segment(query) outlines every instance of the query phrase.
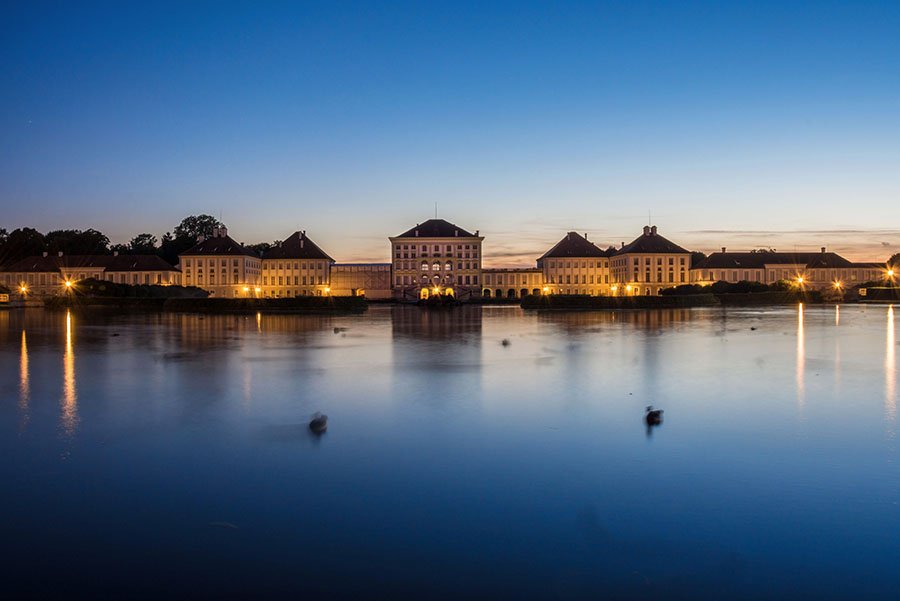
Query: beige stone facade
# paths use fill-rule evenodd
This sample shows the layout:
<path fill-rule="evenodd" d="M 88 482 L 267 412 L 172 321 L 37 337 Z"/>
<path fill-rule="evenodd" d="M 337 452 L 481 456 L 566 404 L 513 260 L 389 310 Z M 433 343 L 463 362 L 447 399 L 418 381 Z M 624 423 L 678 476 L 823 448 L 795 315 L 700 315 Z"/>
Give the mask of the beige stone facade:
<path fill-rule="evenodd" d="M 691 252 L 658 235 L 657 226 L 645 226 L 642 235 L 627 245 L 616 251 L 610 259 L 610 272 L 611 280 L 610 293 L 614 295 L 658 295 L 661 290 L 690 282 Z"/>
<path fill-rule="evenodd" d="M 225 227 L 215 229 L 211 237 L 202 239 L 193 247 L 179 255 L 180 264 L 183 275 L 184 286 L 195 286 L 207 291 L 212 297 L 223 298 L 231 298 L 261 295 L 261 259 L 253 252 L 229 237 Z"/>
<path fill-rule="evenodd" d="M 334 260 L 306 236 L 305 230 L 296 232 L 281 243 L 265 252 L 261 261 L 262 276 L 261 281 L 261 295 L 265 297 L 284 298 L 300 296 L 326 296 L 332 294 L 331 283 L 331 271 Z"/>
<path fill-rule="evenodd" d="M 540 268 L 488 268 L 482 270 L 483 283 L 482 294 L 483 298 L 520 298 L 530 295 L 540 295 L 544 293 L 544 275 Z"/>
<path fill-rule="evenodd" d="M 376 263 L 374 264 L 336 264 L 331 267 L 331 293 L 335 296 L 364 296 L 371 300 L 384 300 L 392 297 L 391 263 Z"/>
<path fill-rule="evenodd" d="M 0 281 L 16 294 L 34 297 L 55 296 L 77 286 L 79 281 L 90 279 L 101 280 L 119 284 L 140 285 L 182 285 L 182 273 L 155 255 L 65 255 L 61 252 L 54 256 L 45 253 L 41 256 L 29 257 L 16 262 L 0 274 Z"/>
<path fill-rule="evenodd" d="M 744 281 L 768 284 L 784 281 L 811 289 L 823 290 L 831 288 L 840 289 L 850 288 L 863 282 L 887 282 L 892 279 L 886 264 L 872 263 L 854 263 L 822 247 L 819 252 L 778 252 L 772 251 L 728 252 L 724 247 L 721 252 L 712 254 L 691 269 L 691 282 L 702 285 L 708 285 L 718 281 L 733 283 Z"/>
<path fill-rule="evenodd" d="M 482 243 L 484 239 L 477 230 L 474 234 L 442 219 L 431 219 L 395 237 L 390 237 L 393 272 L 392 290 L 395 298 L 402 300 L 415 300 L 435 294 L 451 295 L 461 299 L 481 296 L 482 268 Z"/>

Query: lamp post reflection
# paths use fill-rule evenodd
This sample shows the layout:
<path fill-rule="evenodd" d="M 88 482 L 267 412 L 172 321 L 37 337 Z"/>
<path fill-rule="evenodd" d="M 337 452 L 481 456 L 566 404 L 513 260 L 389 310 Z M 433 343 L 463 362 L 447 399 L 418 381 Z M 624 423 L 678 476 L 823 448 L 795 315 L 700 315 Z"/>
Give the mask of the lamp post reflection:
<path fill-rule="evenodd" d="M 887 314 L 887 328 L 885 358 L 885 412 L 887 420 L 894 421 L 896 416 L 896 349 L 894 315 L 894 306 L 889 304 Z"/>
<path fill-rule="evenodd" d="M 77 410 L 77 398 L 72 330 L 72 319 L 71 312 L 67 311 L 66 316 L 66 340 L 63 361 L 63 392 L 61 418 L 61 425 L 65 435 L 72 435 L 76 428 L 78 419 Z"/>
<path fill-rule="evenodd" d="M 19 407 L 22 413 L 22 427 L 28 424 L 29 418 L 30 384 L 29 363 L 26 332 L 23 329 L 21 340 L 20 365 Z"/>
<path fill-rule="evenodd" d="M 805 398 L 805 348 L 804 325 L 804 306 L 801 302 L 798 306 L 797 339 L 796 376 L 797 396 L 799 405 L 802 410 Z"/>

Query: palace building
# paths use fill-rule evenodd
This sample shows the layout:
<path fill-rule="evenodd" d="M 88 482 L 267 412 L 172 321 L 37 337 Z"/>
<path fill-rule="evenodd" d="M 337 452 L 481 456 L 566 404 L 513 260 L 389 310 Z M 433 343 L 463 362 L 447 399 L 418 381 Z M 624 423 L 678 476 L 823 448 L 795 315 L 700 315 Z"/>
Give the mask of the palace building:
<path fill-rule="evenodd" d="M 609 291 L 614 295 L 657 295 L 663 289 L 690 283 L 691 253 L 659 234 L 656 226 L 644 226 L 642 235 L 616 251 L 610 261 L 611 278 L 612 284 Z"/>
<path fill-rule="evenodd" d="M 758 250 L 747 252 L 729 252 L 723 247 L 720 252 L 712 254 L 691 269 L 691 283 L 706 285 L 721 281 L 733 283 L 743 281 L 770 284 L 780 281 L 786 281 L 813 289 L 841 288 L 850 287 L 860 283 L 873 281 L 877 282 L 889 279 L 891 275 L 884 264 L 874 263 L 854 263 L 833 252 L 827 252 L 824 246 L 817 252 L 777 252 L 773 250 Z"/>
<path fill-rule="evenodd" d="M 156 255 L 121 255 L 117 253 L 110 255 L 65 255 L 61 252 L 56 255 L 31 256 L 9 266 L 0 276 L 0 281 L 10 289 L 34 296 L 53 296 L 62 293 L 80 281 L 90 278 L 114 283 L 136 285 L 182 285 L 182 272 Z"/>
<path fill-rule="evenodd" d="M 227 228 L 221 227 L 215 229 L 209 238 L 200 237 L 197 244 L 179 255 L 184 285 L 200 287 L 214 297 L 229 298 L 261 294 L 261 259 L 255 252 L 245 247 L 228 236 Z"/>
<path fill-rule="evenodd" d="M 331 270 L 335 260 L 307 237 L 305 230 L 296 232 L 279 244 L 264 252 L 261 262 L 261 296 L 282 298 L 300 296 L 323 296 L 331 293 Z"/>
<path fill-rule="evenodd" d="M 458 226 L 442 219 L 430 219 L 395 237 L 390 237 L 393 272 L 392 290 L 395 298 L 401 300 L 413 300 L 427 297 L 434 294 L 449 295 L 462 299 L 481 295 L 482 257 L 482 243 L 484 239 L 477 231 L 473 234 Z"/>
<path fill-rule="evenodd" d="M 537 260 L 537 267 L 541 270 L 543 278 L 542 292 L 552 294 L 578 294 L 595 296 L 609 295 L 610 287 L 610 250 L 603 250 L 588 240 L 586 232 L 583 236 L 575 232 L 569 232 L 561 240 Z"/>

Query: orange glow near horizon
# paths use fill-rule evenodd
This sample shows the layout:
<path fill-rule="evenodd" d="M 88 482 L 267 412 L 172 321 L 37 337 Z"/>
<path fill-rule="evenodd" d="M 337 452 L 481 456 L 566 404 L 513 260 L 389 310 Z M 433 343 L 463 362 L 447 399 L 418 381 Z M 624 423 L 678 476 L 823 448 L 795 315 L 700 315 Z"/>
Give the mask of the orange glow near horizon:
<path fill-rule="evenodd" d="M 896 344 L 895 333 L 894 310 L 894 306 L 889 304 L 887 314 L 887 325 L 885 355 L 885 415 L 888 420 L 894 421 L 896 417 Z"/>

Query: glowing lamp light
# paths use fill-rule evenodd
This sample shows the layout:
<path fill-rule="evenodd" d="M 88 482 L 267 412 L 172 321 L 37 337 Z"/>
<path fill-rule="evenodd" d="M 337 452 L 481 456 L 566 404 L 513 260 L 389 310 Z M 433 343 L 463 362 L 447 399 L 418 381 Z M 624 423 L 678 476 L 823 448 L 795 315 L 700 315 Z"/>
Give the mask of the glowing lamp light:
<path fill-rule="evenodd" d="M 840 289 L 844 286 L 843 285 L 841 281 L 836 281 L 833 283 L 833 287 L 836 289 Z"/>
<path fill-rule="evenodd" d="M 72 286 L 72 282 L 68 280 L 65 281 L 65 285 L 67 288 L 71 288 Z"/>
<path fill-rule="evenodd" d="M 887 276 L 889 277 L 893 277 L 894 275 L 894 270 L 892 269 L 888 269 L 887 272 Z"/>
<path fill-rule="evenodd" d="M 796 280 L 798 284 L 802 284 L 804 283 L 804 279 L 802 276 L 798 276 L 796 279 Z"/>
<path fill-rule="evenodd" d="M 257 294 L 261 292 L 261 288 L 257 287 L 256 287 L 254 291 L 256 292 L 254 293 L 258 293 Z"/>
<path fill-rule="evenodd" d="M 330 293 L 331 290 L 330 287 L 325 287 L 324 291 L 326 294 Z"/>
<path fill-rule="evenodd" d="M 614 285 L 611 287 L 611 291 L 614 293 L 617 292 L 618 288 L 616 285 Z"/>
<path fill-rule="evenodd" d="M 632 290 L 632 286 L 631 285 L 627 285 L 626 287 L 626 291 L 629 292 Z"/>
<path fill-rule="evenodd" d="M 20 288 L 20 292 L 23 294 L 27 293 L 27 287 L 24 285 L 23 284 Z"/>
<path fill-rule="evenodd" d="M 247 286 L 243 287 L 243 291 L 244 293 L 248 293 L 249 291 L 249 287 L 245 287 Z"/>

